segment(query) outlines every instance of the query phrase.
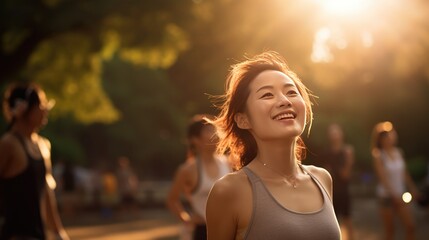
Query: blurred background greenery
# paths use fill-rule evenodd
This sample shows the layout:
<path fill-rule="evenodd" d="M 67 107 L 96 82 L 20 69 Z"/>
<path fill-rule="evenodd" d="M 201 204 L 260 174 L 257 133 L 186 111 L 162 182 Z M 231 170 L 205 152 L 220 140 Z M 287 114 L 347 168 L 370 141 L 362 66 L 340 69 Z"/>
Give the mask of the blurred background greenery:
<path fill-rule="evenodd" d="M 429 158 L 429 17 L 429 2 L 422 0 L 342 0 L 266 0 L 159 0 L 155 1 L 135 0 L 1 0 L 0 5 L 0 69 L 1 91 L 11 81 L 33 81 L 41 85 L 57 103 L 50 116 L 50 124 L 41 132 L 52 140 L 53 148 L 53 161 L 69 160 L 84 166 L 113 165 L 118 156 L 127 155 L 142 179 L 170 179 L 176 167 L 186 158 L 185 133 L 187 119 L 195 113 L 217 113 L 208 96 L 222 94 L 229 66 L 248 56 L 267 50 L 275 50 L 284 56 L 292 68 L 317 97 L 314 104 L 315 119 L 311 134 L 304 139 L 308 147 L 307 162 L 317 164 L 318 154 L 326 142 L 326 126 L 332 122 L 338 122 L 344 127 L 348 142 L 355 146 L 358 173 L 371 172 L 369 143 L 372 127 L 379 121 L 391 120 L 399 132 L 399 144 L 406 154 L 409 168 L 416 179 L 421 179 L 426 173 L 425 167 Z M 4 130 L 7 126 L 2 118 L 0 125 Z"/>

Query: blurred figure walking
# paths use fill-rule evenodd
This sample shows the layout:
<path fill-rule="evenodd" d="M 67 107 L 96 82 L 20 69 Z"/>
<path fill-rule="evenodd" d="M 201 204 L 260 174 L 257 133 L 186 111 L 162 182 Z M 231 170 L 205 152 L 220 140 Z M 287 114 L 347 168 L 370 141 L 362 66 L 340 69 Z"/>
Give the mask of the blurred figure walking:
<path fill-rule="evenodd" d="M 351 205 L 352 203 L 349 188 L 349 184 L 352 174 L 352 170 L 354 162 L 354 150 L 352 146 L 345 143 L 343 130 L 340 125 L 334 123 L 329 125 L 327 130 L 328 144 L 329 144 L 325 152 L 322 156 L 321 162 L 323 167 L 330 172 L 333 182 L 333 204 L 342 233 L 342 240 L 354 240 L 353 234 L 354 236 L 353 226 L 351 218 Z"/>
<path fill-rule="evenodd" d="M 397 146 L 397 134 L 391 122 L 380 122 L 374 126 L 372 137 L 371 150 L 375 171 L 378 177 L 379 182 L 377 188 L 377 195 L 379 199 L 380 214 L 383 222 L 385 238 L 383 239 L 390 240 L 394 239 L 394 214 L 398 215 L 406 230 L 406 240 L 415 240 L 415 225 L 410 207 L 403 201 L 402 197 L 408 187 L 414 197 L 418 199 L 419 195 L 418 191 L 412 179 L 406 169 L 403 153 Z"/>

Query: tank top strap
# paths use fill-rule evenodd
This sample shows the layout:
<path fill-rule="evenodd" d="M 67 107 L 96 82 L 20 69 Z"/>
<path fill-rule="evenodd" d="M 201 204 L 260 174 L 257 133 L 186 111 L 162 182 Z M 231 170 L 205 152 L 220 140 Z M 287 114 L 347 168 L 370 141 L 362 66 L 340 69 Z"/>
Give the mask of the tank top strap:
<path fill-rule="evenodd" d="M 201 175 L 203 174 L 202 163 L 198 156 L 195 157 L 195 162 L 197 170 L 197 179 L 195 187 L 191 190 L 191 194 L 195 194 L 198 190 L 200 188 L 203 176 Z"/>
<path fill-rule="evenodd" d="M 17 139 L 23 148 L 25 153 L 27 157 L 27 158 L 32 159 L 33 159 L 29 153 L 27 146 L 25 143 L 25 141 L 23 137 L 17 133 L 12 133 L 12 134 L 16 139 L 17 137 Z"/>
<path fill-rule="evenodd" d="M 260 182 L 261 181 L 259 177 L 253 173 L 253 171 L 251 170 L 246 166 L 242 168 L 243 170 L 246 174 L 248 176 L 249 180 L 252 184 L 252 185 L 257 182 Z"/>
<path fill-rule="evenodd" d="M 380 158 L 383 164 L 385 165 L 386 163 L 386 158 L 387 156 L 385 151 L 381 149 L 380 150 Z"/>
<path fill-rule="evenodd" d="M 317 185 L 321 191 L 324 197 L 325 198 L 330 199 L 332 201 L 329 194 L 326 189 L 321 183 L 318 179 L 318 178 L 314 176 L 311 172 L 306 169 L 305 168 L 302 164 L 298 164 L 298 165 L 304 173 L 310 176 Z"/>
<path fill-rule="evenodd" d="M 27 153 L 27 149 L 25 143 L 25 142 L 22 136 L 18 134 L 13 132 L 14 133 L 11 133 L 20 143 L 24 148 L 24 149 Z"/>

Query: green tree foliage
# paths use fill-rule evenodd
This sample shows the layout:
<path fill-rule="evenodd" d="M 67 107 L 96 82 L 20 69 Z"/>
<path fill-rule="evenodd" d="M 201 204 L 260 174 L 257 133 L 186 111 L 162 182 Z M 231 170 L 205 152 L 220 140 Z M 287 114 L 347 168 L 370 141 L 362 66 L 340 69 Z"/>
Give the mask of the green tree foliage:
<path fill-rule="evenodd" d="M 102 122 L 112 122 L 119 119 L 120 112 L 112 106 L 111 101 L 105 94 L 101 84 L 101 75 L 103 71 L 103 62 L 108 61 L 114 54 L 118 53 L 122 60 L 141 66 L 148 66 L 154 68 L 166 68 L 174 62 L 180 52 L 186 49 L 188 45 L 185 32 L 176 24 L 176 18 L 183 12 L 177 7 L 186 7 L 186 4 L 178 5 L 175 1 L 101 0 L 82 1 L 60 0 L 41 0 L 37 1 L 21 0 L 6 0 L 1 2 L 1 20 L 0 35 L 2 42 L 0 56 L 2 78 L 9 81 L 18 77 L 40 83 L 59 103 L 52 115 L 63 116 L 68 115 L 83 123 Z"/>
<path fill-rule="evenodd" d="M 96 136 L 96 142 L 106 146 L 102 153 L 106 158 L 114 156 L 127 155 L 144 177 L 158 178 L 162 177 L 167 178 L 173 174 L 174 167 L 185 159 L 185 142 L 183 138 L 188 117 L 176 100 L 178 96 L 177 89 L 172 86 L 165 70 L 155 70 L 147 68 L 139 68 L 119 60 L 112 61 L 106 65 L 106 70 L 104 74 L 104 84 L 107 92 L 117 108 L 122 111 L 122 119 L 114 124 L 102 126 L 104 134 Z M 93 156 L 100 155 L 100 151 Z"/>

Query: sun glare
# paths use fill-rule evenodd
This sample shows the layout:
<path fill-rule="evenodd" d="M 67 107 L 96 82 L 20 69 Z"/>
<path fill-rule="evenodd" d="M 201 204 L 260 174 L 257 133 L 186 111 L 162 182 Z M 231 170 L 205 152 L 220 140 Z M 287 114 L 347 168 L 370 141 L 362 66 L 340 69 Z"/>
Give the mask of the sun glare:
<path fill-rule="evenodd" d="M 321 28 L 316 32 L 314 41 L 313 42 L 313 50 L 311 56 L 312 61 L 315 62 L 329 62 L 333 60 L 333 57 L 331 53 L 330 49 L 328 45 L 328 42 L 331 37 L 331 30 L 328 28 Z"/>
<path fill-rule="evenodd" d="M 334 60 L 334 56 L 332 53 L 333 48 L 340 49 L 344 49 L 348 47 L 348 42 L 343 35 L 341 30 L 339 29 L 327 27 L 323 27 L 318 29 L 315 35 L 313 43 L 313 47 L 311 57 L 312 62 L 323 62 L 327 63 Z"/>
<path fill-rule="evenodd" d="M 369 1 L 367 0 L 318 0 L 319 4 L 321 4 L 322 9 L 328 14 L 331 15 L 350 15 L 362 13 L 368 6 Z"/>
<path fill-rule="evenodd" d="M 314 35 L 313 48 L 311 59 L 314 62 L 323 62 L 327 63 L 333 61 L 335 57 L 332 51 L 346 49 L 349 45 L 349 37 L 346 32 L 347 32 L 348 28 L 355 28 L 354 32 L 361 39 L 358 39 L 362 47 L 367 48 L 372 47 L 374 41 L 372 31 L 360 28 L 356 28 L 356 26 L 362 26 L 368 18 L 371 18 L 378 9 L 380 2 L 375 3 L 374 1 L 366 0 L 311 0 L 318 5 L 319 13 L 323 20 L 321 25 Z"/>

